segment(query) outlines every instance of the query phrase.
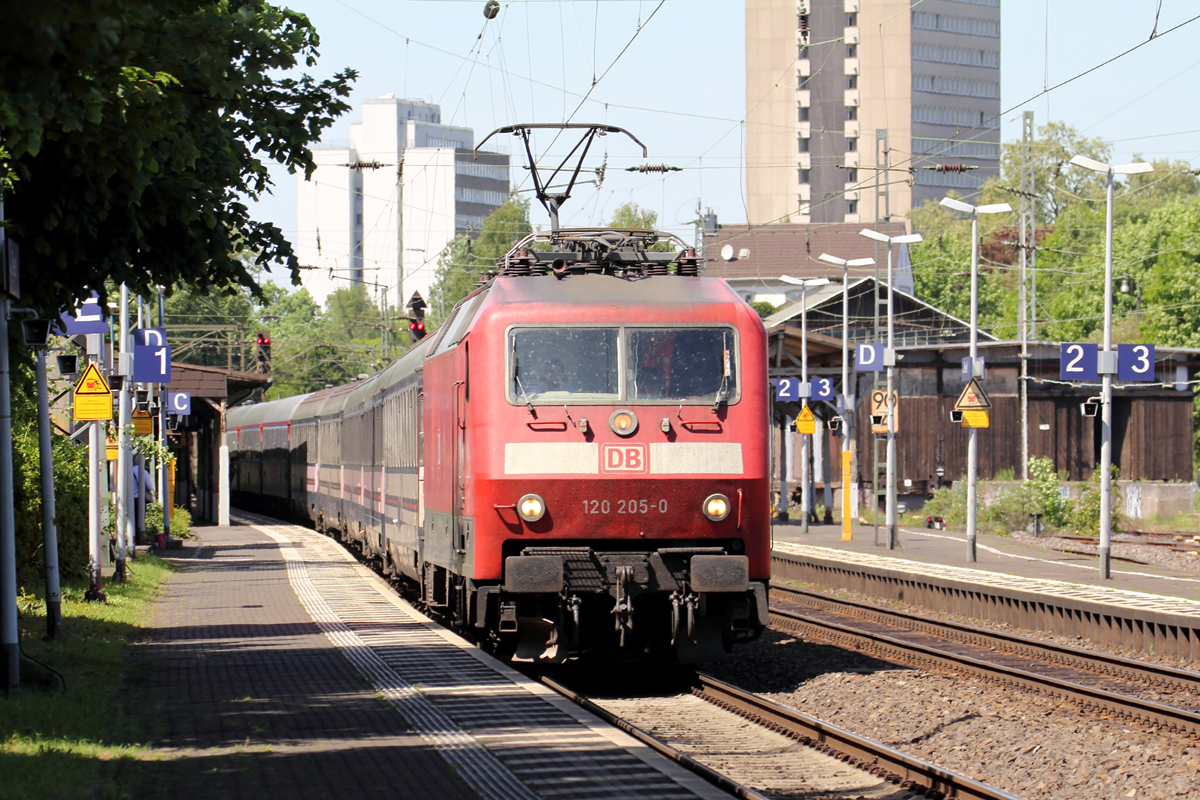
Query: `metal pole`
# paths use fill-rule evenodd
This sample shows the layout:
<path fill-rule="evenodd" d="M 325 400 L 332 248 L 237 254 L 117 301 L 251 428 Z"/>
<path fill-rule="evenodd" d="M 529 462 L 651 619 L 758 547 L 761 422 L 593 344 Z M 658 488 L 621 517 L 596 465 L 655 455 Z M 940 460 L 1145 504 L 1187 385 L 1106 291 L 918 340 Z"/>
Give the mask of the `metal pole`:
<path fill-rule="evenodd" d="M 118 445 L 116 515 L 113 523 L 117 547 L 117 555 L 113 578 L 117 582 L 124 582 L 126 578 L 126 553 L 128 526 L 130 510 L 130 476 L 131 453 L 128 439 L 130 423 L 130 411 L 129 404 L 132 373 L 132 356 L 128 345 L 129 307 L 129 296 L 127 287 L 122 283 L 120 291 L 119 326 L 120 360 L 118 373 L 122 375 L 121 388 L 118 395 L 118 426 L 117 437 Z"/>
<path fill-rule="evenodd" d="M 102 601 L 106 599 L 102 590 L 102 570 L 101 566 L 102 530 L 101 518 L 102 498 L 100 477 L 102 469 L 106 461 L 103 455 L 105 446 L 101 429 L 101 423 L 98 421 L 90 423 L 89 440 L 89 588 L 85 595 L 85 601 Z"/>
<path fill-rule="evenodd" d="M 4 686 L 8 691 L 17 688 L 20 682 L 19 641 L 18 618 L 16 600 L 15 515 L 14 510 L 9 349 L 8 323 L 10 302 L 6 292 L 0 291 L 0 644 L 3 648 Z M 4 246 L 4 238 L 0 234 L 0 247 Z"/>
<path fill-rule="evenodd" d="M 888 531 L 888 549 L 895 549 L 898 545 L 898 539 L 896 515 L 896 461 L 894 389 L 894 361 L 895 357 L 894 342 L 894 281 L 892 251 L 893 245 L 889 240 L 887 261 L 888 300 L 887 323 L 887 349 L 890 355 L 886 368 L 886 396 L 885 400 L 887 437 L 886 445 L 886 524 Z"/>
<path fill-rule="evenodd" d="M 1020 214 L 1020 253 L 1019 258 L 1020 270 L 1018 292 L 1018 325 L 1021 344 L 1020 405 L 1022 480 L 1028 480 L 1029 445 L 1028 412 L 1028 260 L 1029 244 L 1027 210 L 1033 205 L 1030 152 L 1033 133 L 1033 111 L 1025 111 L 1023 115 L 1023 132 L 1021 153 Z"/>
<path fill-rule="evenodd" d="M 50 640 L 62 635 L 61 594 L 60 588 L 53 461 L 49 413 L 48 385 L 46 367 L 46 347 L 37 348 L 36 363 L 39 449 L 42 497 L 43 541 L 46 593 L 47 623 L 47 635 Z"/>
<path fill-rule="evenodd" d="M 1102 377 L 1102 415 L 1100 481 L 1101 504 L 1100 517 L 1099 570 L 1100 579 L 1111 579 L 1110 561 L 1111 541 L 1111 471 L 1112 449 L 1112 375 L 1106 363 Z M 1103 349 L 1106 354 L 1112 352 L 1113 302 L 1113 215 L 1114 170 L 1110 167 L 1107 174 L 1106 201 L 1105 295 Z"/>
<path fill-rule="evenodd" d="M 842 340 L 842 373 L 843 419 L 841 442 L 842 464 L 842 541 L 852 541 L 852 503 L 850 482 L 846 477 L 852 473 L 852 464 L 847 470 L 847 462 L 852 460 L 851 446 L 855 408 L 855 391 L 850 382 L 849 343 L 848 321 L 849 315 L 849 270 L 848 263 L 843 262 L 843 286 L 842 299 L 843 303 Z"/>
<path fill-rule="evenodd" d="M 146 485 L 146 472 L 147 468 L 145 456 L 140 453 L 135 456 L 134 461 L 136 473 L 136 481 L 135 490 L 136 494 L 135 507 L 135 551 L 137 543 L 145 543 L 145 511 L 147 498 Z"/>
<path fill-rule="evenodd" d="M 812 497 L 810 485 L 811 471 L 809 461 L 811 435 L 807 434 L 801 434 L 801 472 L 802 494 L 802 532 L 809 533 L 809 519 Z M 807 333 L 807 282 L 802 287 L 802 356 L 801 360 L 802 378 L 802 387 L 809 387 L 808 368 Z M 805 408 L 809 406 L 808 398 L 804 397 L 801 404 Z"/>
<path fill-rule="evenodd" d="M 967 541 L 968 545 L 968 560 L 973 563 L 977 561 L 977 549 L 976 545 L 977 523 L 976 491 L 977 487 L 977 429 L 972 427 L 968 429 Z M 975 378 L 978 352 L 978 239 L 977 231 L 978 219 L 978 208 L 972 210 L 971 223 L 972 246 L 971 251 L 970 339 L 970 349 L 971 377 Z"/>
<path fill-rule="evenodd" d="M 170 461 L 169 456 L 164 455 L 159 466 L 158 484 L 159 488 L 159 501 L 162 508 L 162 531 L 165 538 L 170 539 L 170 520 L 173 503 L 169 496 L 170 476 Z M 167 430 L 167 418 L 169 394 L 166 383 L 159 387 L 159 443 L 163 446 L 165 455 L 168 441 Z M 165 331 L 165 304 L 164 289 L 160 286 L 158 290 L 158 307 L 159 327 Z"/>

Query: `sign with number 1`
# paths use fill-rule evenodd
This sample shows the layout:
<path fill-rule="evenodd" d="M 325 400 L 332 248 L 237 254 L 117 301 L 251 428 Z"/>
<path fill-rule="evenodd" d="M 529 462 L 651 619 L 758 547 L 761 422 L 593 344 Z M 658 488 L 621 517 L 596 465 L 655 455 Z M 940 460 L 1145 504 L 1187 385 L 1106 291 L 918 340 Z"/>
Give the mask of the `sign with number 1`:
<path fill-rule="evenodd" d="M 167 345 L 149 345 L 139 346 L 135 345 L 133 349 L 134 361 L 134 370 L 133 381 L 141 383 L 169 383 L 171 379 L 171 348 Z"/>
<path fill-rule="evenodd" d="M 1118 380 L 1123 381 L 1155 381 L 1155 344 L 1136 344 L 1134 345 L 1118 345 Z"/>

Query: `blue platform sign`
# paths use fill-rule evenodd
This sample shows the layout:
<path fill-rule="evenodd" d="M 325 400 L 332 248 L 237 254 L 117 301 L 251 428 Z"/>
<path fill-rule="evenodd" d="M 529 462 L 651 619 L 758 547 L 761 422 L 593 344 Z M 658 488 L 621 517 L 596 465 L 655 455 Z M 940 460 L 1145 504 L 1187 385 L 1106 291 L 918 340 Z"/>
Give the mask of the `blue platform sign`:
<path fill-rule="evenodd" d="M 883 361 L 884 345 L 880 344 L 858 343 L 855 348 L 855 370 L 860 372 L 867 371 L 884 371 Z"/>
<path fill-rule="evenodd" d="M 1060 380 L 1069 381 L 1096 381 L 1098 377 L 1098 345 L 1094 344 L 1070 343 L 1062 343 L 1060 354 Z"/>
<path fill-rule="evenodd" d="M 190 415 L 190 394 L 185 392 L 172 392 L 168 394 L 168 413 L 177 416 L 185 416 Z"/>
<path fill-rule="evenodd" d="M 167 344 L 166 333 L 164 329 L 154 328 L 146 328 L 142 329 L 135 329 L 133 332 L 135 346 L 153 346 L 160 347 Z"/>
<path fill-rule="evenodd" d="M 92 297 L 84 301 L 74 313 L 65 313 L 61 315 L 60 321 L 56 326 L 56 331 L 64 335 L 71 336 L 97 334 L 105 334 L 109 332 L 109 325 L 105 320 L 104 309 L 99 305 L 98 295 L 93 293 Z"/>
<path fill-rule="evenodd" d="M 1150 381 L 1155 381 L 1155 344 L 1136 344 L 1134 345 L 1118 345 L 1118 379 L 1123 382 Z"/>
<path fill-rule="evenodd" d="M 811 396 L 813 400 L 826 401 L 831 401 L 835 398 L 834 384 L 833 379 L 829 377 L 816 377 L 811 379 Z"/>
<path fill-rule="evenodd" d="M 169 383 L 171 379 L 171 348 L 165 344 L 160 346 L 150 345 L 135 345 L 133 349 L 134 360 L 133 381 L 141 383 Z"/>
<path fill-rule="evenodd" d="M 776 380 L 775 385 L 775 399 L 778 401 L 798 401 L 800 398 L 800 379 L 795 377 L 784 377 Z"/>

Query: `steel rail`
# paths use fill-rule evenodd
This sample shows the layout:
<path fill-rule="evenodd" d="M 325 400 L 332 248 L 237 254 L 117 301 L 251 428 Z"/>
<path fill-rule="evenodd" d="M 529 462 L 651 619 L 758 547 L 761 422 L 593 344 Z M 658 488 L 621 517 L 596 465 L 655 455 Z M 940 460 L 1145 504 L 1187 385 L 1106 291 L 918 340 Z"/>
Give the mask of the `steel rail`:
<path fill-rule="evenodd" d="M 615 727 L 627 733 L 665 757 L 680 765 L 717 787 L 745 800 L 768 800 L 765 796 L 723 775 L 693 758 L 679 751 L 585 697 L 546 676 L 539 676 L 539 680 L 549 688 Z"/>
<path fill-rule="evenodd" d="M 1017 800 L 1016 796 L 878 743 L 743 690 L 704 674 L 699 674 L 700 685 L 694 692 L 697 696 L 750 720 L 788 736 L 906 789 L 914 790 L 932 798 L 957 798 L 961 800 Z"/>
<path fill-rule="evenodd" d="M 1125 721 L 1155 726 L 1171 732 L 1200 736 L 1200 714 L 1094 687 L 908 641 L 884 634 L 868 631 L 775 608 L 770 612 L 775 624 L 790 631 L 810 634 L 884 660 L 924 669 L 939 669 L 968 674 L 986 681 L 1027 689 L 1073 702 L 1085 710 L 1097 710 L 1111 714 Z"/>
<path fill-rule="evenodd" d="M 834 597 L 814 591 L 772 585 L 770 592 L 774 598 L 808 605 L 858 617 L 871 621 L 933 635 L 976 646 L 990 648 L 1044 661 L 1152 686 L 1195 692 L 1200 696 L 1200 673 L 1125 657 L 1027 637 L 986 628 L 879 606 L 864 602 Z"/>

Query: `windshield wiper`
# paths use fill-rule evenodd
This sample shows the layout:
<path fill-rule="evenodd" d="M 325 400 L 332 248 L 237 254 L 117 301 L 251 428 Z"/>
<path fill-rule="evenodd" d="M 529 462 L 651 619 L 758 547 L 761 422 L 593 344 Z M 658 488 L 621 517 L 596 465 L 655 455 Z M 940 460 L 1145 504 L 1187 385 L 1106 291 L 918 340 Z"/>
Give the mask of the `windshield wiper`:
<path fill-rule="evenodd" d="M 531 401 L 521 383 L 519 376 L 519 360 L 516 354 L 516 343 L 514 338 L 512 349 L 513 377 L 520 392 L 520 396 L 525 402 L 528 412 L 534 414 Z"/>

